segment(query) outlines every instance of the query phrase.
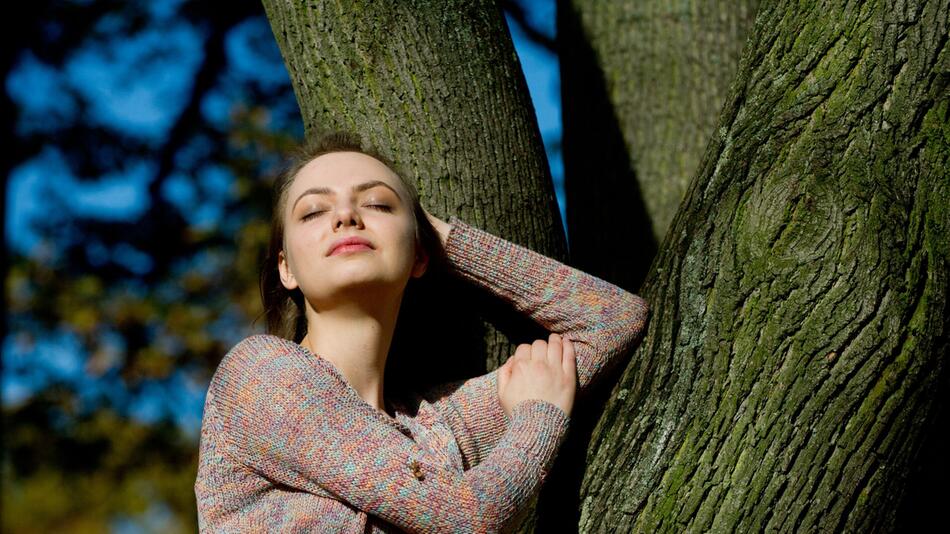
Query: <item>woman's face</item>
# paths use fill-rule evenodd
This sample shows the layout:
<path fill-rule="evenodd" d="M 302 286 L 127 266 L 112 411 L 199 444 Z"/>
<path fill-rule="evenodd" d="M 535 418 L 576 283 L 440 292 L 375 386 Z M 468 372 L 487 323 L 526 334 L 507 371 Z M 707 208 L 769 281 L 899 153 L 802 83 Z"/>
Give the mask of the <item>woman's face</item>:
<path fill-rule="evenodd" d="M 313 308 L 319 311 L 354 296 L 395 297 L 402 294 L 410 276 L 422 276 L 426 266 L 426 256 L 420 249 L 417 261 L 415 241 L 415 223 L 409 198 L 398 176 L 379 160 L 358 152 L 334 152 L 317 157 L 302 168 L 287 191 L 284 206 L 284 247 L 279 256 L 278 265 L 283 285 L 290 290 L 299 288 Z M 371 248 L 342 249 L 331 255 L 329 250 L 337 240 L 350 237 L 359 237 L 369 242 Z"/>

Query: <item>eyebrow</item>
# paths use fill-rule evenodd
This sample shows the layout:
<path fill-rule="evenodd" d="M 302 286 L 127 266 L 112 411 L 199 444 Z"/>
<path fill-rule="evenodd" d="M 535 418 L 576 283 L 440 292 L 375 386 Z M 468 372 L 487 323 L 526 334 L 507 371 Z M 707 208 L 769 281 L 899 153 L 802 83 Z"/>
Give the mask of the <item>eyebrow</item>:
<path fill-rule="evenodd" d="M 378 180 L 374 180 L 355 185 L 350 189 L 354 192 L 360 192 L 379 186 L 383 186 L 389 189 L 401 200 L 402 199 L 398 192 L 385 182 Z M 314 188 L 310 188 L 301 193 L 295 201 L 292 210 L 296 205 L 304 196 L 311 194 L 324 194 L 335 195 L 335 192 L 329 188 L 325 187 L 318 187 Z"/>

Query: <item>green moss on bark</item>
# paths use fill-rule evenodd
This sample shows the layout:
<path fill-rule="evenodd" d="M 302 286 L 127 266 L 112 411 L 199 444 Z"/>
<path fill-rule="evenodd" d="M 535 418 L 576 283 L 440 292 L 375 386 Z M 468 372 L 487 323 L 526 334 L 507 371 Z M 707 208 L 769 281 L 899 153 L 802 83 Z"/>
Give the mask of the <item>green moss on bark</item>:
<path fill-rule="evenodd" d="M 653 308 L 648 335 L 617 385 L 628 393 L 612 397 L 587 454 L 593 459 L 582 487 L 581 531 L 752 531 L 777 529 L 836 531 L 886 530 L 892 524 L 938 398 L 947 391 L 945 362 L 950 316 L 947 309 L 950 212 L 948 109 L 948 2 L 768 4 L 760 14 L 717 130 L 643 289 Z M 621 459 L 612 454 L 609 472 L 597 464 L 617 447 L 632 452 Z M 623 508 L 610 496 L 624 494 Z"/>

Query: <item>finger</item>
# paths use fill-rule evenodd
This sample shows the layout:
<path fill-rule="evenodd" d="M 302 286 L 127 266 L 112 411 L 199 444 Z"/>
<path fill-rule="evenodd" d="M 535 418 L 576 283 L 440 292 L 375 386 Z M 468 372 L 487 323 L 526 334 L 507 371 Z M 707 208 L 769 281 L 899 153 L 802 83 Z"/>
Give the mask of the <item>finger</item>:
<path fill-rule="evenodd" d="M 499 368 L 497 376 L 497 381 L 498 391 L 499 395 L 505 388 L 507 384 L 510 377 L 511 371 L 511 359 L 509 359 Z"/>
<path fill-rule="evenodd" d="M 532 344 L 531 357 L 532 360 L 536 360 L 545 361 L 547 357 L 547 343 L 543 340 L 538 339 Z"/>
<path fill-rule="evenodd" d="M 576 379 L 576 358 L 573 343 L 569 338 L 564 338 L 562 364 L 564 372 Z"/>
<path fill-rule="evenodd" d="M 530 359 L 532 350 L 532 345 L 526 344 L 520 344 L 516 349 L 516 351 L 513 357 L 516 357 L 522 359 Z"/>
<path fill-rule="evenodd" d="M 562 338 L 558 333 L 550 333 L 547 344 L 548 342 L 547 361 L 553 365 L 561 363 L 563 347 Z"/>

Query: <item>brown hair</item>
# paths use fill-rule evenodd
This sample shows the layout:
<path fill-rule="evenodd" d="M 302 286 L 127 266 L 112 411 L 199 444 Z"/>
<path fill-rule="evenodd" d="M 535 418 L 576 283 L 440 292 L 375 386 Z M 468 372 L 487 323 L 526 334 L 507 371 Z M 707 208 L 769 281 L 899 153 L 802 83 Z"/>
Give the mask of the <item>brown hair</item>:
<path fill-rule="evenodd" d="M 342 131 L 331 131 L 317 135 L 295 149 L 288 157 L 283 171 L 278 175 L 273 186 L 271 227 L 270 240 L 260 274 L 260 288 L 264 312 L 267 322 L 267 332 L 299 343 L 307 333 L 304 296 L 299 288 L 292 290 L 286 289 L 281 282 L 278 270 L 278 256 L 283 248 L 284 231 L 283 214 L 287 191 L 301 169 L 318 156 L 336 152 L 358 152 L 374 158 L 386 165 L 399 177 L 407 192 L 415 221 L 415 244 L 427 253 L 429 259 L 425 277 L 432 271 L 444 269 L 444 250 L 438 233 L 426 216 L 414 184 L 405 178 L 398 165 L 371 147 L 365 146 L 354 133 Z M 406 295 L 412 291 L 415 279 L 411 278 L 406 290 Z"/>

